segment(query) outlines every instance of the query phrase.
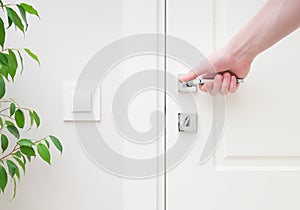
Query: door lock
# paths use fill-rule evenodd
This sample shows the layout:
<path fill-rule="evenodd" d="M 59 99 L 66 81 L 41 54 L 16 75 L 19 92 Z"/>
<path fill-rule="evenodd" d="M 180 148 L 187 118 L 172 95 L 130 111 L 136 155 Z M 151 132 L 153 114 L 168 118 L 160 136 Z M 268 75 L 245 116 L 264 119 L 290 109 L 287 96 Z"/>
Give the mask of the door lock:
<path fill-rule="evenodd" d="M 178 113 L 178 131 L 181 132 L 196 132 L 197 130 L 197 113 Z"/>

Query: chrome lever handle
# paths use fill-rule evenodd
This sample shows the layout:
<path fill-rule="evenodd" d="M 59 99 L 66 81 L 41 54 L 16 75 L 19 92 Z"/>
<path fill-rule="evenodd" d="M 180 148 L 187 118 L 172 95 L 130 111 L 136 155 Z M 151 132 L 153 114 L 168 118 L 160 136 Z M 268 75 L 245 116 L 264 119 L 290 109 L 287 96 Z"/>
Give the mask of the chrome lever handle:
<path fill-rule="evenodd" d="M 206 83 L 214 81 L 214 78 L 209 78 L 205 79 L 200 77 L 197 77 L 196 79 L 186 82 L 182 82 L 184 87 L 191 87 L 199 85 L 202 85 Z M 239 83 L 244 83 L 244 79 L 242 79 L 238 78 L 236 82 Z"/>

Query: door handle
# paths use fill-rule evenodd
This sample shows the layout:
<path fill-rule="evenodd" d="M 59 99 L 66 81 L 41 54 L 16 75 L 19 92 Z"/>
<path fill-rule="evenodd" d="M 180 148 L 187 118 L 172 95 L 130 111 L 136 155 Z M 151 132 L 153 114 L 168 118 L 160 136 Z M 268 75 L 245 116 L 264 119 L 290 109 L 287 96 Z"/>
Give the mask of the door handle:
<path fill-rule="evenodd" d="M 204 78 L 198 77 L 194 79 L 186 82 L 183 82 L 179 79 L 178 80 L 178 91 L 181 92 L 186 93 L 197 92 L 197 87 L 198 85 L 202 85 L 209 82 L 213 82 L 214 78 Z M 244 79 L 238 78 L 237 78 L 236 82 L 240 84 L 240 83 L 244 83 Z M 179 78 L 179 76 L 182 74 L 179 74 L 178 77 Z"/>
<path fill-rule="evenodd" d="M 182 82 L 184 87 L 191 87 L 199 85 L 202 85 L 209 82 L 213 82 L 214 80 L 214 78 L 206 78 L 208 79 L 204 78 L 198 77 L 194 79 L 186 82 Z M 244 83 L 244 79 L 237 78 L 236 81 L 238 83 Z"/>

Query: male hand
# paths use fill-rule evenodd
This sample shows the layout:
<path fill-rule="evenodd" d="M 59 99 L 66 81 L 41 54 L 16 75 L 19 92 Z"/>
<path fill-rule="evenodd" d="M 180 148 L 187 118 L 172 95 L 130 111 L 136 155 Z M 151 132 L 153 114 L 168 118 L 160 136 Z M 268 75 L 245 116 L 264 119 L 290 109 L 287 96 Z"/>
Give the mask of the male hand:
<path fill-rule="evenodd" d="M 246 61 L 236 57 L 227 48 L 223 48 L 210 56 L 206 59 L 201 62 L 197 67 L 191 70 L 187 74 L 181 75 L 180 80 L 185 82 L 194 79 L 199 76 L 203 78 L 213 78 L 214 76 L 214 81 L 199 86 L 200 90 L 205 92 L 209 92 L 211 95 L 215 95 L 219 93 L 225 96 L 228 92 L 233 93 L 237 91 L 239 85 L 236 81 L 237 78 L 244 78 L 248 75 L 252 61 Z"/>

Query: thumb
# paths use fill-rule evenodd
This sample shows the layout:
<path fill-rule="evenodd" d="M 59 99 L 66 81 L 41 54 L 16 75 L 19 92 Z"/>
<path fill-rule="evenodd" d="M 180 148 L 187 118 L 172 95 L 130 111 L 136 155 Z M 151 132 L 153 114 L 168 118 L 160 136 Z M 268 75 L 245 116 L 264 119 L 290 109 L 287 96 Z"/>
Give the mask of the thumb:
<path fill-rule="evenodd" d="M 182 75 L 181 74 L 179 78 L 182 82 L 186 82 L 194 79 L 198 76 L 197 74 L 192 71 L 194 70 L 190 70 L 189 72 Z"/>
<path fill-rule="evenodd" d="M 217 72 L 215 67 L 213 64 L 213 58 L 205 58 L 207 59 L 202 60 L 199 65 L 195 67 L 195 68 L 191 70 L 187 73 L 180 76 L 180 80 L 185 82 L 196 78 L 197 76 L 205 74 L 206 75 L 216 75 Z"/>

